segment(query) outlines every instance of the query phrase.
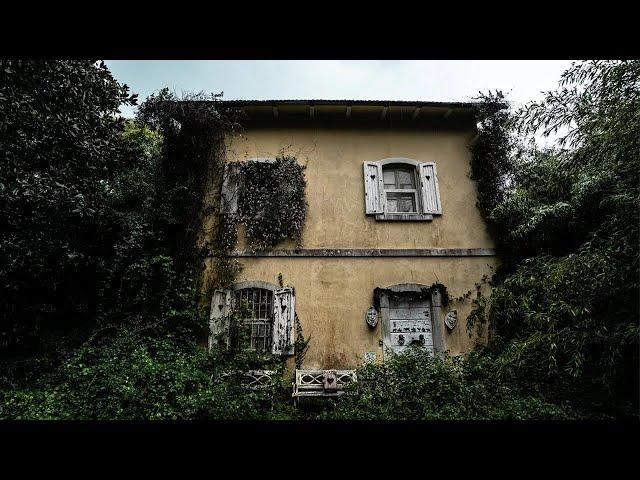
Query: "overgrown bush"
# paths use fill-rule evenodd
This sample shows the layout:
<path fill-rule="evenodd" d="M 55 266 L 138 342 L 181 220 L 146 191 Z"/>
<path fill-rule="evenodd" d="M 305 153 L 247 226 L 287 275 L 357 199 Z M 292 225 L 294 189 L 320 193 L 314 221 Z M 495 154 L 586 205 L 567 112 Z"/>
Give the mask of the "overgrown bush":
<path fill-rule="evenodd" d="M 508 383 L 483 371 L 483 363 L 475 359 L 462 363 L 454 362 L 450 357 L 440 358 L 420 349 L 410 349 L 402 354 L 393 356 L 383 364 L 366 364 L 356 371 L 358 380 L 347 387 L 346 392 L 337 402 L 334 410 L 321 414 L 324 419 L 389 420 L 471 420 L 494 419 L 560 419 L 577 417 L 571 410 L 523 393 Z"/>
<path fill-rule="evenodd" d="M 470 176 L 472 180 L 476 181 L 478 196 L 476 204 L 485 218 L 491 226 L 490 212 L 503 201 L 505 193 L 510 177 L 513 172 L 513 156 L 518 143 L 512 132 L 513 114 L 505 97 L 501 91 L 482 93 L 476 98 L 477 104 L 476 110 L 477 134 L 470 146 L 472 157 Z"/>
<path fill-rule="evenodd" d="M 503 199 L 490 210 L 489 217 L 497 232 L 504 261 L 490 298 L 482 300 L 470 320 L 474 325 L 489 321 L 493 331 L 492 356 L 505 378 L 552 401 L 569 401 L 578 407 L 618 416 L 638 415 L 638 355 L 640 288 L 639 252 L 640 156 L 640 61 L 588 62 L 576 64 L 563 74 L 560 90 L 546 94 L 544 100 L 527 106 L 517 114 L 515 120 L 521 134 L 531 134 L 543 129 L 544 133 L 565 132 L 560 142 L 570 148 L 552 149 L 522 148 L 514 159 L 508 187 L 504 188 Z"/>
<path fill-rule="evenodd" d="M 299 164 L 294 157 L 284 156 L 278 158 L 273 162 L 246 162 L 242 164 L 242 173 L 243 183 L 240 192 L 238 209 L 240 221 L 245 225 L 247 238 L 254 249 L 268 249 L 285 239 L 290 238 L 300 242 L 306 215 L 305 186 L 304 167 Z"/>
<path fill-rule="evenodd" d="M 238 376 L 225 373 L 243 370 L 247 358 L 206 352 L 198 343 L 207 333 L 206 312 L 200 309 L 202 254 L 195 241 L 200 225 L 206 181 L 216 180 L 216 166 L 221 166 L 224 134 L 235 126 L 233 113 L 219 112 L 214 97 L 194 96 L 181 103 L 166 90 L 142 104 L 137 121 L 126 123 L 113 115 L 122 101 L 132 101 L 103 66 L 86 62 L 3 62 L 2 127 L 5 131 L 0 144 L 5 160 L 1 172 L 3 237 L 2 287 L 9 293 L 2 298 L 13 308 L 3 317 L 6 348 L 0 378 L 1 417 L 6 418 L 247 418 L 271 416 L 277 390 L 254 392 L 242 387 Z M 90 304 L 72 330 L 50 322 L 45 333 L 41 320 L 27 326 L 28 313 L 44 302 L 51 302 L 61 322 L 74 313 L 65 305 L 78 301 Z M 23 339 L 28 332 L 35 348 L 27 349 Z M 41 257 L 27 264 L 30 255 L 37 255 Z M 277 402 L 286 410 L 288 402 Z"/>
<path fill-rule="evenodd" d="M 120 331 L 116 336 L 77 350 L 71 358 L 53 372 L 26 386 L 17 386 L 3 392 L 0 404 L 0 418 L 27 419 L 218 419 L 244 420 L 291 418 L 294 414 L 289 399 L 290 387 L 282 384 L 276 375 L 273 382 L 257 390 L 248 389 L 244 371 L 254 368 L 256 360 L 248 356 L 228 356 L 215 350 L 208 352 L 196 344 L 179 343 L 169 338 L 150 338 L 142 332 Z"/>
<path fill-rule="evenodd" d="M 111 207 L 111 200 L 122 172 L 130 169 L 139 160 L 134 147 L 123 139 L 124 121 L 117 114 L 121 104 L 133 105 L 137 101 L 126 85 L 119 85 L 103 62 L 2 60 L 0 64 L 0 361 L 27 360 L 39 355 L 56 356 L 75 344 L 94 327 L 98 309 L 100 281 L 110 267 L 118 222 Z"/>

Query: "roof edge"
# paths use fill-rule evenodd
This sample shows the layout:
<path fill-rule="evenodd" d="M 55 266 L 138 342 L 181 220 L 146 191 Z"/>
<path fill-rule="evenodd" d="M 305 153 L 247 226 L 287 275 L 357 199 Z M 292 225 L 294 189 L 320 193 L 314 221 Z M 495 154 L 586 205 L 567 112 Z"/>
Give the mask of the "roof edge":
<path fill-rule="evenodd" d="M 358 106 L 359 105 L 388 107 L 397 106 L 430 107 L 439 107 L 461 109 L 472 109 L 477 107 L 482 102 L 462 102 L 420 101 L 394 100 L 338 100 L 316 99 L 285 99 L 279 100 L 273 99 L 271 100 L 217 100 L 220 104 L 231 107 L 260 106 L 302 105 L 315 106 L 330 105 Z"/>

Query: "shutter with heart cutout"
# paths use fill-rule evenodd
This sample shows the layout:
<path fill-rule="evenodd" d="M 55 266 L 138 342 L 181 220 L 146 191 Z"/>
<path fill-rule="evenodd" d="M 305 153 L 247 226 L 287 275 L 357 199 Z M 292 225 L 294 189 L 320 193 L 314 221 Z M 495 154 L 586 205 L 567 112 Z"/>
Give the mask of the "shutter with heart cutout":
<path fill-rule="evenodd" d="M 226 349 L 229 345 L 229 316 L 231 308 L 231 294 L 230 290 L 215 289 L 212 299 L 210 314 L 210 323 L 209 346 L 210 350 L 214 346 L 222 346 Z"/>
<path fill-rule="evenodd" d="M 433 162 L 425 162 L 418 165 L 419 174 L 421 186 L 421 190 L 422 210 L 424 214 L 438 215 L 442 214 L 442 209 L 437 176 L 436 164 Z"/>
<path fill-rule="evenodd" d="M 364 175 L 365 197 L 366 214 L 380 214 L 384 212 L 384 203 L 383 186 L 382 169 L 381 165 L 375 162 L 364 162 Z"/>
<path fill-rule="evenodd" d="M 274 292 L 274 319 L 272 335 L 272 353 L 275 355 L 294 355 L 294 343 L 293 339 L 295 310 L 295 293 L 293 288 L 289 287 L 285 287 Z"/>

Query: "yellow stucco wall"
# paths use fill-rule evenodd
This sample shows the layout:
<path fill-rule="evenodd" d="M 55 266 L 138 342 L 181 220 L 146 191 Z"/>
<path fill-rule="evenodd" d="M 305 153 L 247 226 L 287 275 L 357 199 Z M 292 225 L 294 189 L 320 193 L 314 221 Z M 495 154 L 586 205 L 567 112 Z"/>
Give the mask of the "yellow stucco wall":
<path fill-rule="evenodd" d="M 306 167 L 308 213 L 302 239 L 302 248 L 381 248 L 404 249 L 429 248 L 494 248 L 476 205 L 476 186 L 468 177 L 470 154 L 467 146 L 473 133 L 469 131 L 428 131 L 417 129 L 353 128 L 342 127 L 251 128 L 228 140 L 227 161 L 234 161 L 288 154 L 295 156 Z M 370 330 L 363 317 L 373 301 L 373 288 L 402 283 L 418 283 L 430 285 L 437 281 L 446 285 L 452 298 L 472 290 L 475 299 L 475 285 L 485 275 L 490 275 L 497 262 L 495 257 L 348 258 L 271 258 L 240 258 L 243 269 L 237 281 L 260 280 L 277 283 L 278 273 L 282 274 L 285 283 L 296 288 L 296 308 L 306 336 L 312 337 L 304 368 L 350 368 L 361 363 L 364 352 L 376 352 L 381 360 L 381 324 Z M 363 175 L 363 162 L 380 160 L 389 157 L 405 157 L 420 161 L 436 161 L 443 213 L 430 222 L 387 222 L 365 215 Z M 453 354 L 468 352 L 480 339 L 467 335 L 466 317 L 471 308 L 470 300 L 449 306 L 458 310 L 459 322 L 452 332 L 445 331 L 445 347 Z M 293 242 L 286 241 L 275 248 L 293 248 Z M 238 249 L 245 245 L 240 235 Z M 488 286 L 482 285 L 483 292 L 487 293 Z"/>

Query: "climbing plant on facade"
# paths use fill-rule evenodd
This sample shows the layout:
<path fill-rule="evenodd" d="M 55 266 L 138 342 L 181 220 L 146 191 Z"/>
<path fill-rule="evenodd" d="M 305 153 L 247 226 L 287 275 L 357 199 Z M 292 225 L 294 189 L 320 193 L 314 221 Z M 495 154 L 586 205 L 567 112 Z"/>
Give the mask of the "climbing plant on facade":
<path fill-rule="evenodd" d="M 241 175 L 242 179 L 238 203 L 239 220 L 246 228 L 246 235 L 250 245 L 256 249 L 268 249 L 288 238 L 300 242 L 306 215 L 307 205 L 305 199 L 306 180 L 304 174 L 305 167 L 299 164 L 294 157 L 288 156 L 276 157 L 274 162 L 254 161 L 244 162 L 241 167 Z"/>

